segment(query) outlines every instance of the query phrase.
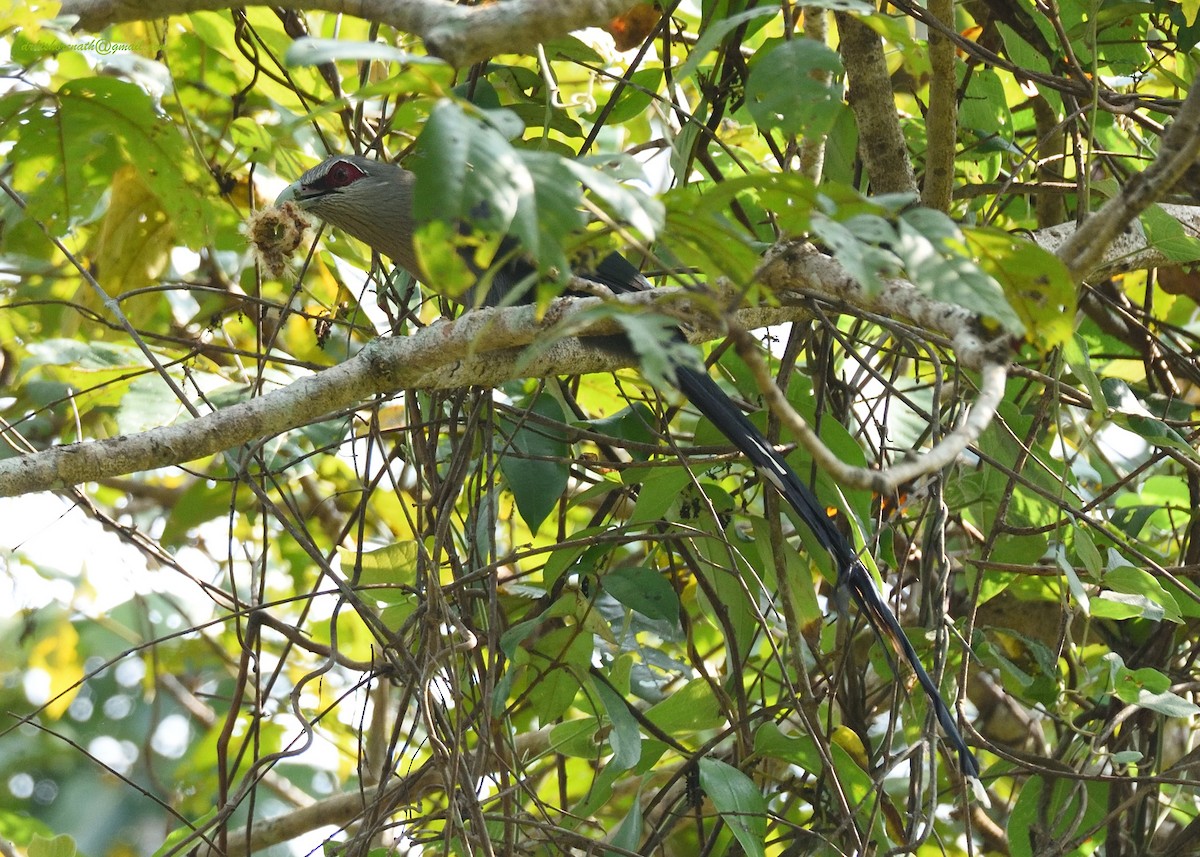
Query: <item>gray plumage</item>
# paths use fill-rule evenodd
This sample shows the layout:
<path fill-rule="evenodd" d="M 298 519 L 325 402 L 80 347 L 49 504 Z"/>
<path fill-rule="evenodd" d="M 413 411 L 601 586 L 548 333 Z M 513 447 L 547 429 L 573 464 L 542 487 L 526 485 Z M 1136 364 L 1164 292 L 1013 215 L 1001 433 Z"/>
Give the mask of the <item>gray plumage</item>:
<path fill-rule="evenodd" d="M 414 225 L 412 213 L 414 174 L 394 164 L 355 155 L 338 155 L 329 158 L 306 172 L 277 198 L 276 205 L 290 200 L 302 209 L 368 245 L 420 279 L 421 275 L 412 240 Z"/>

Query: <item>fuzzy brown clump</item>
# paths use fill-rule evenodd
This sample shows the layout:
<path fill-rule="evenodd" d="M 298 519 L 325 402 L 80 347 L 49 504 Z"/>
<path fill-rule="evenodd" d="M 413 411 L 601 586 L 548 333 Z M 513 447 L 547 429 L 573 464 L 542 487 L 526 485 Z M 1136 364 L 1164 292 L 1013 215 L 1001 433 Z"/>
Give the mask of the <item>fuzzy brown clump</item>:
<path fill-rule="evenodd" d="M 288 270 L 290 256 L 307 241 L 310 222 L 301 209 L 294 203 L 289 201 L 278 207 L 267 207 L 252 214 L 247 220 L 246 231 L 258 263 L 271 277 L 278 278 Z"/>

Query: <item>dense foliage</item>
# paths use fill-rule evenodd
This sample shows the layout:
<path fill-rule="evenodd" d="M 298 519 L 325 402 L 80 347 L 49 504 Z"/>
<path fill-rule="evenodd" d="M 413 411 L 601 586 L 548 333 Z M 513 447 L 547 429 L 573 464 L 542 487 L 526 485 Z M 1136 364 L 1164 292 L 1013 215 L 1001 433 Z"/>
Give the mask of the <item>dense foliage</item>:
<path fill-rule="evenodd" d="M 840 610 L 829 559 L 715 430 L 655 383 L 671 326 L 644 308 L 603 308 L 645 351 L 640 371 L 511 381 L 496 389 L 399 390 L 207 458 L 5 502 L 7 607 L 0 616 L 0 836 L 30 854 L 237 853 L 269 847 L 434 854 L 1192 854 L 1200 845 L 1196 760 L 1200 460 L 1194 444 L 1197 242 L 1180 220 L 1197 182 L 1174 188 L 1179 208 L 1149 207 L 1138 223 L 1165 266 L 1107 266 L 1075 284 L 1053 254 L 1058 238 L 1147 166 L 1196 72 L 1196 3 L 992 2 L 874 8 L 858 0 L 805 7 L 710 0 L 637 10 L 609 24 L 459 70 L 426 55 L 419 39 L 356 19 L 255 7 L 113 26 L 97 41 L 23 6 L 7 22 L 0 106 L 0 260 L 4 456 L 134 434 L 264 395 L 350 358 L 379 336 L 408 336 L 449 312 L 471 275 L 454 246 L 517 235 L 542 269 L 548 302 L 580 261 L 619 248 L 663 284 L 692 288 L 690 313 L 722 319 L 730 293 L 749 304 L 783 301 L 754 277 L 767 248 L 805 237 L 876 295 L 910 282 L 928 299 L 964 307 L 1012 365 L 994 421 L 952 464 L 884 496 L 835 480 L 798 444 L 789 457 L 865 554 L 979 754 L 991 807 L 972 797 L 909 675 L 853 611 Z M 838 459 L 883 468 L 937 443 L 975 402 L 981 378 L 940 332 L 865 307 L 802 295 L 794 324 L 758 331 L 772 376 Z M 420 285 L 339 232 L 312 230 L 287 264 L 252 253 L 246 221 L 307 167 L 340 150 L 400 158 L 418 176 L 419 249 L 432 282 Z M 795 443 L 764 406 L 751 361 L 719 339 L 695 352 L 773 438 Z M 869 153 L 890 122 L 905 142 L 880 164 Z M 873 57 L 883 62 L 882 91 L 865 79 Z"/>

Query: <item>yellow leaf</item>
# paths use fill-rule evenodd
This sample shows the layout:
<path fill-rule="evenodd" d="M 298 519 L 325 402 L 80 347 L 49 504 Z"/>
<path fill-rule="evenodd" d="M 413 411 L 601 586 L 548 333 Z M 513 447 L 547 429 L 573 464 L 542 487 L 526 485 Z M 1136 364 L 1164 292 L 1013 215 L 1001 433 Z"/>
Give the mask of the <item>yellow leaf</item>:
<path fill-rule="evenodd" d="M 42 37 L 42 24 L 59 16 L 61 3 L 56 0 L 34 0 L 34 2 L 17 2 L 11 0 L 4 15 L 9 26 L 19 30 L 29 41 L 37 43 Z M 56 35 L 51 41 L 57 41 Z"/>
<path fill-rule="evenodd" d="M 837 725 L 830 735 L 831 741 L 844 749 L 864 771 L 870 772 L 871 768 L 869 755 L 861 739 L 855 731 L 844 725 Z"/>
<path fill-rule="evenodd" d="M 92 250 L 98 280 L 110 297 L 150 285 L 162 272 L 168 260 L 168 254 L 174 243 L 174 227 L 154 191 L 144 183 L 138 170 L 133 165 L 124 165 L 113 175 L 110 201 Z M 142 326 L 164 302 L 159 293 L 149 293 L 121 303 L 122 309 L 136 326 Z"/>
<path fill-rule="evenodd" d="M 61 834 L 53 838 L 48 838 L 35 833 L 28 847 L 28 854 L 32 857 L 76 857 L 78 847 L 72 837 L 66 834 Z"/>
<path fill-rule="evenodd" d="M 78 651 L 78 635 L 73 625 L 67 619 L 59 622 L 52 635 L 44 638 L 36 644 L 29 658 L 30 668 L 41 670 L 49 676 L 49 701 L 44 710 L 45 716 L 58 720 L 70 705 L 79 689 L 84 673 Z"/>

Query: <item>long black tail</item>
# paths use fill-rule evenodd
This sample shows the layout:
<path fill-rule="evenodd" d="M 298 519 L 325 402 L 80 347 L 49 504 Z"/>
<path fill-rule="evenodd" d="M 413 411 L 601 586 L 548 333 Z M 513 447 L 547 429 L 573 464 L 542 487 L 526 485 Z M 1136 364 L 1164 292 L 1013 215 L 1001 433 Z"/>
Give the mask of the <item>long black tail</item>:
<path fill-rule="evenodd" d="M 849 592 L 880 640 L 887 640 L 910 666 L 927 696 L 947 739 L 958 754 L 962 773 L 977 780 L 979 769 L 935 683 L 924 668 L 916 652 L 846 537 L 825 513 L 814 494 L 729 397 L 708 374 L 683 366 L 675 367 L 675 384 L 694 406 L 744 454 L 775 487 L 836 562 L 839 591 Z M 510 254 L 509 260 L 494 272 L 486 303 L 529 300 L 534 270 L 521 256 Z M 584 275 L 618 293 L 640 291 L 653 287 L 630 262 L 615 252 L 603 259 L 593 272 Z"/>
<path fill-rule="evenodd" d="M 771 482 L 835 560 L 838 573 L 837 587 L 848 590 L 877 634 L 891 643 L 909 664 L 930 701 L 949 742 L 957 752 L 963 773 L 976 778 L 979 773 L 977 762 L 959 732 L 955 720 L 896 618 L 876 588 L 868 571 L 857 557 L 849 542 L 820 507 L 814 494 L 758 430 L 709 375 L 686 367 L 676 369 L 676 384 L 693 405 L 721 431 L 758 469 Z"/>
<path fill-rule="evenodd" d="M 896 618 L 877 589 L 872 578 L 847 539 L 824 511 L 812 491 L 796 474 L 762 434 L 708 374 L 686 367 L 675 367 L 675 383 L 691 403 L 707 418 L 744 454 L 775 487 L 833 558 L 837 568 L 839 589 L 849 592 L 878 636 L 890 642 L 909 664 L 927 696 L 947 739 L 958 754 L 961 772 L 970 777 L 979 778 L 978 764 L 963 738 L 949 709 Z M 651 286 L 630 262 L 616 253 L 603 260 L 594 274 L 588 276 L 618 292 L 640 291 Z"/>

